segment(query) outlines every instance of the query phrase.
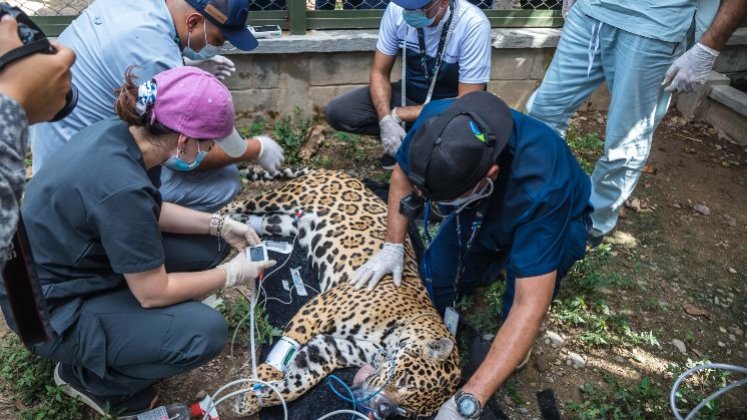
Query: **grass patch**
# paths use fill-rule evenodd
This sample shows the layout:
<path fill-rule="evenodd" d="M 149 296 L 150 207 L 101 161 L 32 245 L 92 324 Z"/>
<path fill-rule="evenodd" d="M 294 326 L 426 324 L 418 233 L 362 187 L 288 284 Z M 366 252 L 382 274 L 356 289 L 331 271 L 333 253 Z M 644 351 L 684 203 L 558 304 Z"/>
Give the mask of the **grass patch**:
<path fill-rule="evenodd" d="M 626 316 L 618 313 L 609 305 L 600 290 L 612 288 L 616 289 L 637 287 L 637 282 L 612 269 L 609 264 L 612 257 L 610 245 L 605 244 L 598 247 L 582 260 L 576 263 L 565 279 L 559 295 L 553 303 L 551 318 L 563 325 L 580 328 L 579 340 L 590 347 L 626 346 L 644 345 L 661 346 L 652 331 L 637 332 L 632 329 Z"/>
<path fill-rule="evenodd" d="M 0 348 L 0 358 L 3 362 L 0 373 L 6 385 L 4 394 L 21 403 L 16 405 L 19 409 L 18 418 L 27 419 L 70 419 L 82 417 L 83 404 L 77 400 L 71 398 L 63 393 L 63 388 L 55 386 L 53 379 L 54 362 L 35 355 L 26 348 L 16 336 L 10 336 Z"/>
<path fill-rule="evenodd" d="M 603 150 L 603 146 L 604 142 L 600 139 L 599 134 L 595 132 L 579 135 L 572 128 L 566 137 L 566 141 L 582 168 L 587 174 L 591 174 L 595 166 L 596 162 Z"/>
<path fill-rule="evenodd" d="M 731 372 L 727 371 L 710 369 L 704 369 L 692 375 L 682 383 L 675 396 L 680 415 L 685 416 L 697 405 L 712 393 L 729 384 L 730 380 Z M 697 419 L 715 419 L 722 418 L 722 407 L 720 403 L 720 399 L 716 398 L 705 405 L 697 414 Z M 696 361 L 688 359 L 683 368 L 673 362 L 669 364 L 667 371 L 672 373 L 672 384 L 685 371 L 697 365 L 712 363 L 705 359 Z M 746 410 L 741 414 L 747 414 Z"/>
<path fill-rule="evenodd" d="M 250 302 L 242 296 L 230 298 L 224 296 L 223 301 L 219 304 L 217 309 L 222 313 L 228 324 L 229 330 L 233 334 L 236 328 L 240 328 L 237 337 L 248 337 L 250 332 L 250 324 L 247 316 L 250 312 L 251 308 Z M 283 331 L 275 327 L 270 324 L 265 307 L 261 305 L 255 305 L 256 340 L 258 344 L 268 344 L 274 339 L 272 338 L 281 336 Z"/>
<path fill-rule="evenodd" d="M 604 378 L 606 386 L 601 388 L 598 384 L 586 383 L 581 388 L 581 403 L 569 402 L 567 407 L 574 412 L 573 418 L 585 420 L 589 419 L 632 419 L 655 418 L 668 418 L 662 414 L 666 412 L 667 406 L 664 392 L 654 384 L 650 378 L 646 377 L 635 383 L 630 385 L 623 383 L 608 373 Z"/>
<path fill-rule="evenodd" d="M 343 132 L 336 132 L 332 135 L 335 139 L 343 143 L 343 147 L 341 151 L 342 157 L 352 161 L 356 164 L 361 165 L 367 163 L 369 159 L 367 152 L 363 146 L 361 138 L 354 134 Z"/>

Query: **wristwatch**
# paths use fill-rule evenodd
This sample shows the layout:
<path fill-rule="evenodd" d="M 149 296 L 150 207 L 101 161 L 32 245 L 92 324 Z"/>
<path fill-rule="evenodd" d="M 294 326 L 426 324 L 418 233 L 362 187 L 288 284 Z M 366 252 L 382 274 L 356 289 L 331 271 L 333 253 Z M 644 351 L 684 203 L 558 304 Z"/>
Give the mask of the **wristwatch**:
<path fill-rule="evenodd" d="M 479 401 L 473 394 L 463 392 L 463 390 L 459 390 L 454 397 L 456 404 L 458 413 L 464 418 L 470 420 L 478 420 L 483 410 Z"/>

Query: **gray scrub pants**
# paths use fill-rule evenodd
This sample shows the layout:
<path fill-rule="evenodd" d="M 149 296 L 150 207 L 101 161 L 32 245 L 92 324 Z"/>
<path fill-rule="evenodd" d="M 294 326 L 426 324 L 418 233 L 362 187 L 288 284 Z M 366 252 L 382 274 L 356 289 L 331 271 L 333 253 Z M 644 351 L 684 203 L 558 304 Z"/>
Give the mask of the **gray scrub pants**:
<path fill-rule="evenodd" d="M 120 288 L 86 297 L 79 311 L 78 320 L 62 334 L 48 342 L 34 347 L 33 351 L 42 357 L 73 365 L 76 376 L 89 391 L 98 396 L 121 396 L 135 393 L 161 379 L 189 371 L 211 360 L 223 349 L 227 336 L 227 324 L 219 312 L 199 302 L 189 301 L 162 308 L 145 309 L 140 305 L 127 286 L 123 284 Z M 229 246 L 216 238 L 202 235 L 165 235 L 163 241 L 166 258 L 165 265 L 168 271 L 195 271 L 215 267 L 228 254 Z"/>

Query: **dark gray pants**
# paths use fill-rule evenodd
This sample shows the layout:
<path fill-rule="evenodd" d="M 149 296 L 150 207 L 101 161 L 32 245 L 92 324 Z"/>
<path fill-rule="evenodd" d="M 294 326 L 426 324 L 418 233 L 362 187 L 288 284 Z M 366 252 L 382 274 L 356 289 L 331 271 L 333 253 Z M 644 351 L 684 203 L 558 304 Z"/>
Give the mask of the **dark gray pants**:
<path fill-rule="evenodd" d="M 359 88 L 337 97 L 328 104 L 325 110 L 325 116 L 328 122 L 335 130 L 366 135 L 379 135 L 379 119 L 375 108 L 372 102 L 370 94 L 370 89 L 367 85 L 366 87 Z M 401 82 L 396 82 L 391 84 L 391 90 L 392 92 L 390 106 L 395 107 L 401 106 Z M 418 104 L 408 99 L 406 104 L 409 106 Z"/>
<path fill-rule="evenodd" d="M 48 342 L 34 347 L 34 352 L 45 358 L 73 365 L 76 376 L 89 391 L 100 396 L 120 396 L 134 393 L 162 379 L 196 368 L 218 355 L 224 346 L 227 336 L 227 324 L 219 312 L 199 302 L 189 301 L 163 308 L 143 309 L 127 286 L 123 286 L 117 289 L 87 297 L 81 307 L 78 320 L 61 335 Z M 201 235 L 176 235 L 164 234 L 165 265 L 169 272 L 204 270 L 216 266 L 229 252 L 228 245 L 217 238 Z"/>

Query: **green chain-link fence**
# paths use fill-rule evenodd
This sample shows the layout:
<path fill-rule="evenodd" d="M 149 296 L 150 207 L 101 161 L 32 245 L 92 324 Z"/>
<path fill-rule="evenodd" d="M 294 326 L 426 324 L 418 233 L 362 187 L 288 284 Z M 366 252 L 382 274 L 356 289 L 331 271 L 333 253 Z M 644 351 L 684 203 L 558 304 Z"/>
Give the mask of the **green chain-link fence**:
<path fill-rule="evenodd" d="M 377 28 L 382 14 L 390 0 L 254 0 L 250 4 L 249 24 L 277 24 L 294 34 L 302 34 L 311 29 L 352 29 Z M 484 10 L 493 27 L 547 27 L 560 26 L 562 22 L 559 11 L 563 0 L 466 0 Z M 58 35 L 71 20 L 85 9 L 92 0 L 5 0 L 12 4 L 20 7 L 40 24 L 50 36 Z"/>

